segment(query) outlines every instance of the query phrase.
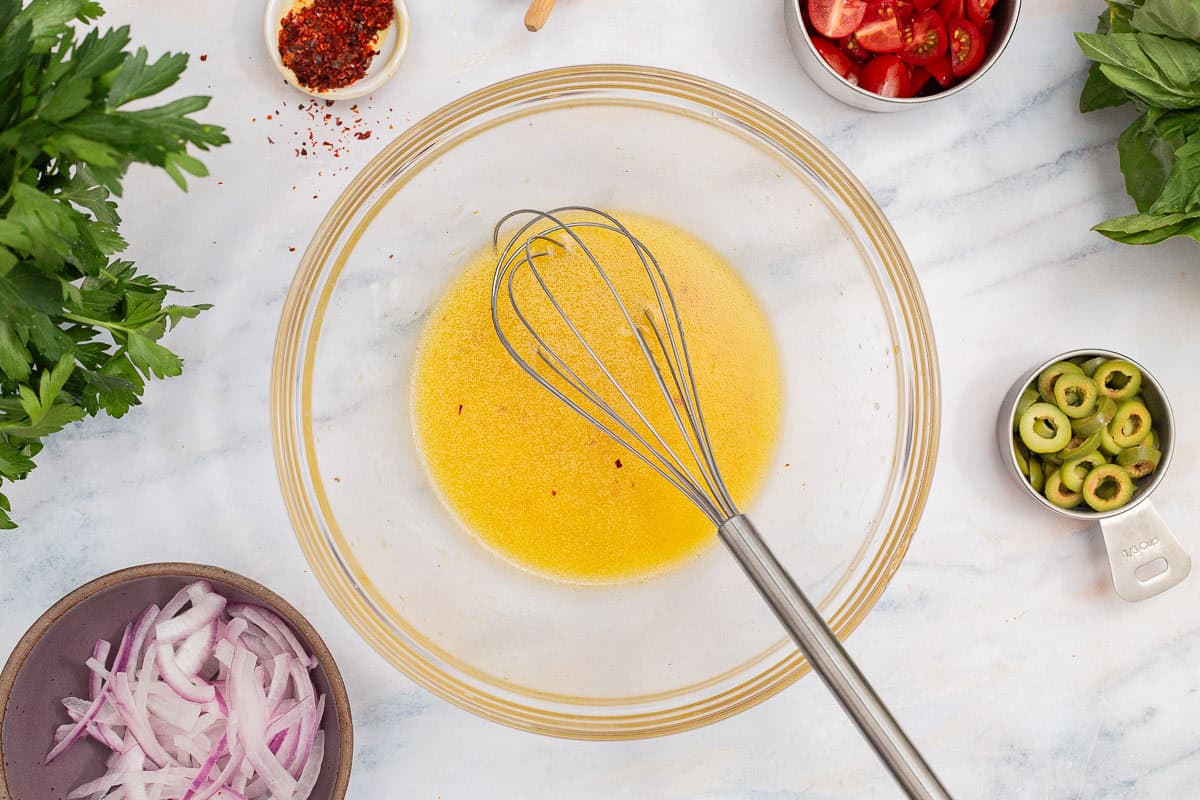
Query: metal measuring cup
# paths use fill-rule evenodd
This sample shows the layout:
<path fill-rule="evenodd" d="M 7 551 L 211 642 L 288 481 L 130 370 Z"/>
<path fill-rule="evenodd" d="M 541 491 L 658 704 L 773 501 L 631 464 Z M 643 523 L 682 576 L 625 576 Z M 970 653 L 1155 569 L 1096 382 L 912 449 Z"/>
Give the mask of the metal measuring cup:
<path fill-rule="evenodd" d="M 1116 593 L 1126 601 L 1140 601 L 1161 593 L 1182 581 L 1190 572 L 1191 560 L 1148 500 L 1165 475 L 1171 462 L 1174 446 L 1174 419 L 1170 404 L 1160 384 L 1144 366 L 1127 356 L 1112 351 L 1089 349 L 1071 351 L 1057 355 L 1024 374 L 1011 388 L 1001 405 L 997 428 L 999 449 L 1007 470 L 1027 493 L 1048 509 L 1064 516 L 1100 524 Z M 1033 487 L 1020 471 L 1014 450 L 1014 420 L 1017 402 L 1021 394 L 1041 372 L 1054 363 L 1080 357 L 1090 358 L 1099 356 L 1129 361 L 1142 372 L 1142 395 L 1158 435 L 1162 457 L 1154 473 L 1137 482 L 1134 495 L 1126 506 L 1107 512 L 1097 512 L 1087 508 L 1064 509 L 1054 505 Z"/>

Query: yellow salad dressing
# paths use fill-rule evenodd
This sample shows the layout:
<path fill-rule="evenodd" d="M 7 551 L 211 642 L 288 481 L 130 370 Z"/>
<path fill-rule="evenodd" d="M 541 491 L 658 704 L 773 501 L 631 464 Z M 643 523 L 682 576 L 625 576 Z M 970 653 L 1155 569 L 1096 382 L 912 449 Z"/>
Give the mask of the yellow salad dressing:
<path fill-rule="evenodd" d="M 521 370 L 502 347 L 493 329 L 489 303 L 497 253 L 490 248 L 472 258 L 430 315 L 418 348 L 412 386 L 412 415 L 416 442 L 433 482 L 448 508 L 482 543 L 508 561 L 539 574 L 575 583 L 605 583 L 648 577 L 686 561 L 715 540 L 714 526 L 668 483 L 638 459 L 573 412 Z M 683 230 L 652 218 L 623 213 L 617 215 L 658 259 L 674 293 L 685 332 L 705 421 L 725 480 L 739 506 L 747 503 L 764 479 L 781 422 L 782 382 L 776 348 L 764 313 L 736 272 L 706 245 Z M 682 449 L 673 419 L 631 334 L 579 249 L 571 246 L 536 261 L 562 303 L 656 427 L 668 432 L 672 447 Z M 610 233 L 588 233 L 585 240 L 618 286 L 632 287 L 627 303 L 635 314 L 654 306 L 641 263 L 627 243 Z M 559 353 L 594 387 L 604 387 L 600 373 L 588 368 L 587 358 L 573 343 L 525 271 L 514 284 L 522 308 Z M 506 330 L 519 347 L 529 342 L 506 307 Z M 536 363 L 531 344 L 522 355 Z"/>

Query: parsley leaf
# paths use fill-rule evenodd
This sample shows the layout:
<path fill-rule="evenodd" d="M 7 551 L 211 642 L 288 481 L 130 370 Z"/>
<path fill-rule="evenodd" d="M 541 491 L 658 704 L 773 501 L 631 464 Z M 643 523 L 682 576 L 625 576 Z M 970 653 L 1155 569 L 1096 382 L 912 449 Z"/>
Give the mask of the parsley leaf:
<path fill-rule="evenodd" d="M 147 380 L 179 375 L 184 362 L 160 342 L 169 329 L 210 307 L 169 302 L 181 290 L 138 272 L 133 263 L 115 258 L 126 246 L 115 201 L 127 168 L 134 162 L 157 166 L 185 190 L 187 176 L 204 177 L 208 170 L 188 149 L 204 151 L 228 141 L 222 129 L 191 118 L 208 105 L 208 97 L 187 97 L 136 111 L 123 110 L 128 103 L 156 95 L 175 84 L 187 65 L 187 54 L 170 52 L 152 60 L 145 48 L 130 51 L 130 28 L 91 30 L 77 37 L 76 23 L 89 23 L 104 12 L 89 0 L 0 0 L 0 485 L 27 477 L 46 437 L 79 420 L 103 412 L 118 418 L 140 403 Z M 14 528 L 8 499 L 0 493 L 0 528 Z"/>

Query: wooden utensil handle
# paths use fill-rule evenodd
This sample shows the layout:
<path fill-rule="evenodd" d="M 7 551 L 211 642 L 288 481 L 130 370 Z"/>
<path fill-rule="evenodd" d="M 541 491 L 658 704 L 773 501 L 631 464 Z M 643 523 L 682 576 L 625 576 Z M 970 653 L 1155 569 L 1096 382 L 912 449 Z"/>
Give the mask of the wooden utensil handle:
<path fill-rule="evenodd" d="M 546 22 L 555 4 L 555 0 L 532 0 L 528 8 L 524 18 L 524 23 L 528 31 L 535 32 L 541 29 Z"/>

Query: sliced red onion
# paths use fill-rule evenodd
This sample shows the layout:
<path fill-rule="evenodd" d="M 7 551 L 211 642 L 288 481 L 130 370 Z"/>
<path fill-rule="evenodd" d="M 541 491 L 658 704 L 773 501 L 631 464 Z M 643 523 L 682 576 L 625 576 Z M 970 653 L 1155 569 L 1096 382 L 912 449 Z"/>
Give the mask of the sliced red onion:
<path fill-rule="evenodd" d="M 175 660 L 181 670 L 190 677 L 198 674 L 206 661 L 211 657 L 217 638 L 218 620 L 214 619 L 212 624 L 188 636 L 175 653 Z"/>
<path fill-rule="evenodd" d="M 187 675 L 179 666 L 176 661 L 174 651 L 170 645 L 160 641 L 156 646 L 157 654 L 157 665 L 163 680 L 182 698 L 197 704 L 202 704 L 214 701 L 216 696 L 212 685 L 198 682 Z"/>
<path fill-rule="evenodd" d="M 132 659 L 130 664 L 137 665 L 138 657 L 151 634 L 160 613 L 158 606 L 152 604 L 144 610 L 135 624 L 131 648 Z"/>
<path fill-rule="evenodd" d="M 129 686 L 128 673 L 122 672 L 115 675 L 112 689 L 114 703 L 130 734 L 137 742 L 142 751 L 159 767 L 165 766 L 171 761 L 169 756 L 157 740 L 150 726 L 148 716 L 138 713 L 137 705 Z"/>
<path fill-rule="evenodd" d="M 196 600 L 194 598 L 192 606 L 188 611 L 159 623 L 156 627 L 157 640 L 161 643 L 171 643 L 188 636 L 209 624 L 219 616 L 226 604 L 225 598 L 216 594 L 208 594 Z"/>
<path fill-rule="evenodd" d="M 106 640 L 98 640 L 93 647 L 92 658 L 102 665 L 106 664 L 111 648 L 111 644 Z M 94 672 L 89 675 L 89 699 L 94 700 L 100 693 L 102 686 L 102 678 Z"/>
<path fill-rule="evenodd" d="M 71 730 L 48 754 L 43 765 L 50 763 L 82 736 L 88 725 L 100 712 L 107 700 L 107 691 L 102 689 L 100 694 L 90 705 L 87 711 L 75 724 Z"/>
<path fill-rule="evenodd" d="M 264 630 L 272 640 L 287 645 L 301 662 L 307 667 L 315 666 L 315 658 L 306 652 L 287 624 L 273 612 L 263 607 L 246 604 L 236 604 L 230 611 L 231 616 L 242 617 L 254 623 Z"/>
<path fill-rule="evenodd" d="M 205 582 L 195 582 L 179 592 L 160 610 L 152 604 L 125 628 L 110 667 L 111 642 L 96 641 L 86 662 L 90 699 L 67 698 L 62 702 L 72 722 L 58 727 L 48 762 L 86 734 L 111 750 L 105 774 L 76 788 L 69 797 L 96 800 L 307 800 L 316 782 L 324 755 L 324 737 L 320 729 L 325 697 L 317 698 L 309 672 L 315 661 L 280 617 L 258 606 L 230 605 Z"/>

